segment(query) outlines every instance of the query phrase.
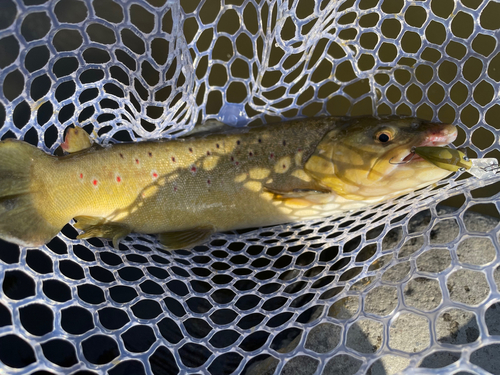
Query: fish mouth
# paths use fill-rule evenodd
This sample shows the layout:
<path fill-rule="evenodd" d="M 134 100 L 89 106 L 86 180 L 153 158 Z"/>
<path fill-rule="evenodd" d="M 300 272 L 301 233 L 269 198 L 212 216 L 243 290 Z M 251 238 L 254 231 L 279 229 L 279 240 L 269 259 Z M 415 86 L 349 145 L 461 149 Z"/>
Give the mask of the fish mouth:
<path fill-rule="evenodd" d="M 436 147 L 449 145 L 451 143 L 455 140 L 458 134 L 456 126 L 449 124 L 438 124 L 440 125 L 435 125 L 431 128 L 429 130 L 423 141 L 418 144 L 414 145 L 409 149 L 405 150 L 400 161 L 401 164 L 414 163 L 418 162 L 425 161 L 422 157 L 415 153 L 415 147 Z"/>
<path fill-rule="evenodd" d="M 415 153 L 414 148 L 412 148 L 408 154 L 401 160 L 401 163 L 417 162 L 418 161 L 424 160 L 421 156 Z"/>

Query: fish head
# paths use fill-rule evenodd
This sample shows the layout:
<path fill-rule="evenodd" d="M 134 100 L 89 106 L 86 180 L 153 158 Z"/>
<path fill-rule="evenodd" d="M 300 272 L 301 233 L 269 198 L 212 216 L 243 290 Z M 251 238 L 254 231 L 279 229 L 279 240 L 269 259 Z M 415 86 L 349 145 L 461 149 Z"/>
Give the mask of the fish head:
<path fill-rule="evenodd" d="M 379 201 L 407 193 L 438 181 L 450 173 L 425 160 L 414 152 L 416 147 L 431 146 L 444 146 L 454 141 L 458 132 L 454 125 L 435 123 L 418 119 L 393 116 L 382 118 L 365 117 L 341 121 L 340 125 L 327 133 L 320 142 L 305 164 L 305 171 L 317 181 L 347 199 Z"/>

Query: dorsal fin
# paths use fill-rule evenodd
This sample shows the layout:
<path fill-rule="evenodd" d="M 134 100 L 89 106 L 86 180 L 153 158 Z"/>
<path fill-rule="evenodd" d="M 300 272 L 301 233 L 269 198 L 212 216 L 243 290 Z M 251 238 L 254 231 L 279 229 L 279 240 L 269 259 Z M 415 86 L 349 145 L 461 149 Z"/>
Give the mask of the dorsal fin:
<path fill-rule="evenodd" d="M 68 128 L 66 132 L 65 139 L 64 143 L 61 144 L 61 148 L 65 151 L 69 153 L 75 153 L 90 148 L 92 145 L 92 141 L 86 131 L 83 128 L 75 127 L 73 128 Z"/>

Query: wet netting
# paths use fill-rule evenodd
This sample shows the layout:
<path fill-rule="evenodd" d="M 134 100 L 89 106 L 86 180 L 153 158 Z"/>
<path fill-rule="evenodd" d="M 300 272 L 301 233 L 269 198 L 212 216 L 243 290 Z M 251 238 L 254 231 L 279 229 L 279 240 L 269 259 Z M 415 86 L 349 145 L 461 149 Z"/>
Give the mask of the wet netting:
<path fill-rule="evenodd" d="M 458 172 L 441 183 L 369 209 L 322 220 L 213 235 L 210 243 L 190 250 L 162 251 L 153 236 L 129 235 L 117 250 L 105 239 L 79 240 L 70 222 L 52 242 L 37 249 L 0 242 L 0 372 L 39 374 L 231 374 L 287 374 L 500 373 L 499 179 L 480 180 Z M 466 147 L 469 157 L 499 157 L 500 2 L 491 0 L 435 0 L 431 1 L 375 0 L 149 0 L 145 1 L 81 0 L 0 0 L 0 137 L 22 139 L 53 154 L 63 141 L 65 128 L 73 124 L 84 127 L 99 144 L 175 137 L 212 118 L 236 126 L 323 115 L 397 114 L 455 123 L 460 127 L 455 147 Z"/>

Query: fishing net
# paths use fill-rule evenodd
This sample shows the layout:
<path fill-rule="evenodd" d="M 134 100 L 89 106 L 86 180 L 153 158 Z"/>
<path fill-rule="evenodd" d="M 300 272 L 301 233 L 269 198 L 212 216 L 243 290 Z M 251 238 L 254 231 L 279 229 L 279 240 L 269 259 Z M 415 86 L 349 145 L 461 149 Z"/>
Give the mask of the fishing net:
<path fill-rule="evenodd" d="M 500 197 L 498 179 L 480 180 L 457 173 L 441 183 L 369 209 L 322 220 L 214 235 L 208 245 L 169 253 L 160 250 L 153 236 L 129 235 L 116 250 L 105 239 L 76 240 L 77 232 L 70 223 L 52 242 L 37 249 L 0 243 L 0 361 L 6 373 L 151 374 L 204 373 L 290 374 L 419 373 L 500 373 L 500 286 L 498 222 Z M 84 0 L 0 0 L 0 137 L 22 139 L 52 154 L 63 141 L 64 130 L 73 123 L 83 127 L 100 143 L 175 137 L 212 118 L 234 126 L 321 115 L 399 114 L 455 123 L 461 128 L 455 146 L 467 148 L 469 157 L 499 157 L 499 145 L 500 3 L 492 0 L 379 1 L 375 0 L 217 0 L 195 1 L 156 0 L 140 1 Z"/>

